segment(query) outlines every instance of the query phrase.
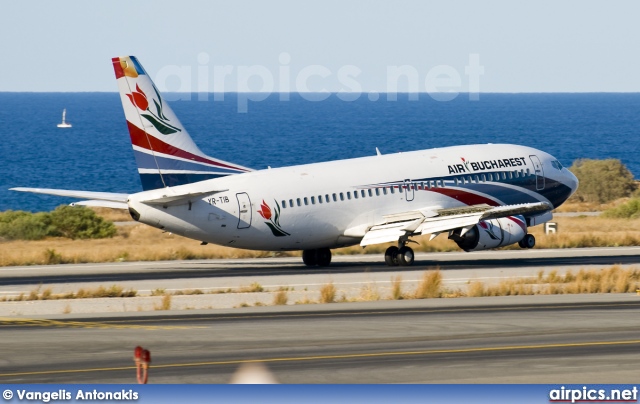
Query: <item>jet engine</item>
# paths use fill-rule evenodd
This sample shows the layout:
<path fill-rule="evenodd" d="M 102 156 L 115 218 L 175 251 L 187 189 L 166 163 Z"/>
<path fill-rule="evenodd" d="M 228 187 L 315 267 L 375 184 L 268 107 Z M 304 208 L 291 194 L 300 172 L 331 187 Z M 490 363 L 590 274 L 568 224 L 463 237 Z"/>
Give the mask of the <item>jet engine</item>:
<path fill-rule="evenodd" d="M 511 216 L 509 217 L 481 221 L 465 233 L 463 228 L 455 229 L 449 236 L 450 239 L 454 240 L 459 247 L 467 252 L 484 250 L 509 245 L 523 241 L 527 235 L 527 231 L 526 222 L 523 216 Z M 536 243 L 534 238 L 533 244 Z"/>

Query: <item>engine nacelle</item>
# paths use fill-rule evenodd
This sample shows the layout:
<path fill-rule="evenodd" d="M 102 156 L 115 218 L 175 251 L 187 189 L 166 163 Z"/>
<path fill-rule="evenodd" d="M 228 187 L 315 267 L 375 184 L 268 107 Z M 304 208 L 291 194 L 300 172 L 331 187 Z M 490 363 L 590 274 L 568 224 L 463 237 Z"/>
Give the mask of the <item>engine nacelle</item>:
<path fill-rule="evenodd" d="M 456 229 L 450 234 L 449 238 L 455 241 L 460 248 L 468 252 L 484 250 L 508 245 L 516 243 L 522 240 L 527 233 L 527 229 L 526 222 L 523 216 L 512 216 L 504 218 L 493 219 L 480 222 L 461 236 L 462 229 Z"/>

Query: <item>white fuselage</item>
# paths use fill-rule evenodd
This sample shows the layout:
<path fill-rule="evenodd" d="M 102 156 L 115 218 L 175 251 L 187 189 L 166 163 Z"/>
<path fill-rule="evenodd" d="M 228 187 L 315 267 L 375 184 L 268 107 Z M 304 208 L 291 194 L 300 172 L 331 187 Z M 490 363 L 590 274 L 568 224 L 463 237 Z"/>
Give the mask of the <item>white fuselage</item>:
<path fill-rule="evenodd" d="M 232 247 L 272 251 L 334 248 L 358 243 L 370 227 L 383 222 L 383 216 L 432 208 L 449 208 L 486 203 L 493 206 L 534 202 L 549 202 L 555 207 L 564 202 L 577 187 L 577 179 L 548 153 L 525 146 L 489 144 L 449 147 L 255 171 L 169 188 L 147 191 L 131 195 L 128 204 L 138 215 L 141 222 L 194 239 Z M 141 202 L 175 193 L 192 193 L 213 192 L 176 205 L 149 205 Z"/>

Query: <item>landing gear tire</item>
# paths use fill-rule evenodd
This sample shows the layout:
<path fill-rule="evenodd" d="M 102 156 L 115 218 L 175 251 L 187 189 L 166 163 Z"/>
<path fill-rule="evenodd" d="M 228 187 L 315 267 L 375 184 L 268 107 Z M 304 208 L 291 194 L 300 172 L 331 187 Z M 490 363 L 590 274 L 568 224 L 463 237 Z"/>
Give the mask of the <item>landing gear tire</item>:
<path fill-rule="evenodd" d="M 414 254 L 413 250 L 409 247 L 407 246 L 403 246 L 398 250 L 397 257 L 397 261 L 400 266 L 410 266 L 413 264 L 414 260 Z"/>
<path fill-rule="evenodd" d="M 303 261 L 306 266 L 320 266 L 322 267 L 330 265 L 332 256 L 331 250 L 328 248 L 320 248 L 322 249 L 304 250 L 302 256 Z"/>
<path fill-rule="evenodd" d="M 317 265 L 321 267 L 329 266 L 331 262 L 332 256 L 331 250 L 328 248 L 322 248 L 317 250 L 316 251 Z"/>
<path fill-rule="evenodd" d="M 304 250 L 302 254 L 302 258 L 305 265 L 308 266 L 316 266 L 318 262 L 317 257 L 316 250 Z"/>
<path fill-rule="evenodd" d="M 530 234 L 526 234 L 524 238 L 520 241 L 519 240 L 518 244 L 521 248 L 525 248 L 529 249 L 534 247 L 536 242 L 535 238 L 534 236 Z"/>
<path fill-rule="evenodd" d="M 399 249 L 395 246 L 391 246 L 386 250 L 385 255 L 385 261 L 388 266 L 397 266 L 399 265 L 398 258 Z"/>

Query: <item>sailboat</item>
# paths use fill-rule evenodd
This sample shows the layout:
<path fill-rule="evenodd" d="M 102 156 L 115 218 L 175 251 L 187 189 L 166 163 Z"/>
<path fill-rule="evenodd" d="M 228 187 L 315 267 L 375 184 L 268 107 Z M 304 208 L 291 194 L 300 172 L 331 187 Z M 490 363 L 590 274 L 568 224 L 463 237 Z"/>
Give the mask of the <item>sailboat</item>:
<path fill-rule="evenodd" d="M 67 108 L 63 109 L 62 118 L 62 122 L 56 126 L 59 128 L 71 128 L 72 126 L 71 124 L 66 122 L 65 120 L 66 116 L 66 109 Z"/>

